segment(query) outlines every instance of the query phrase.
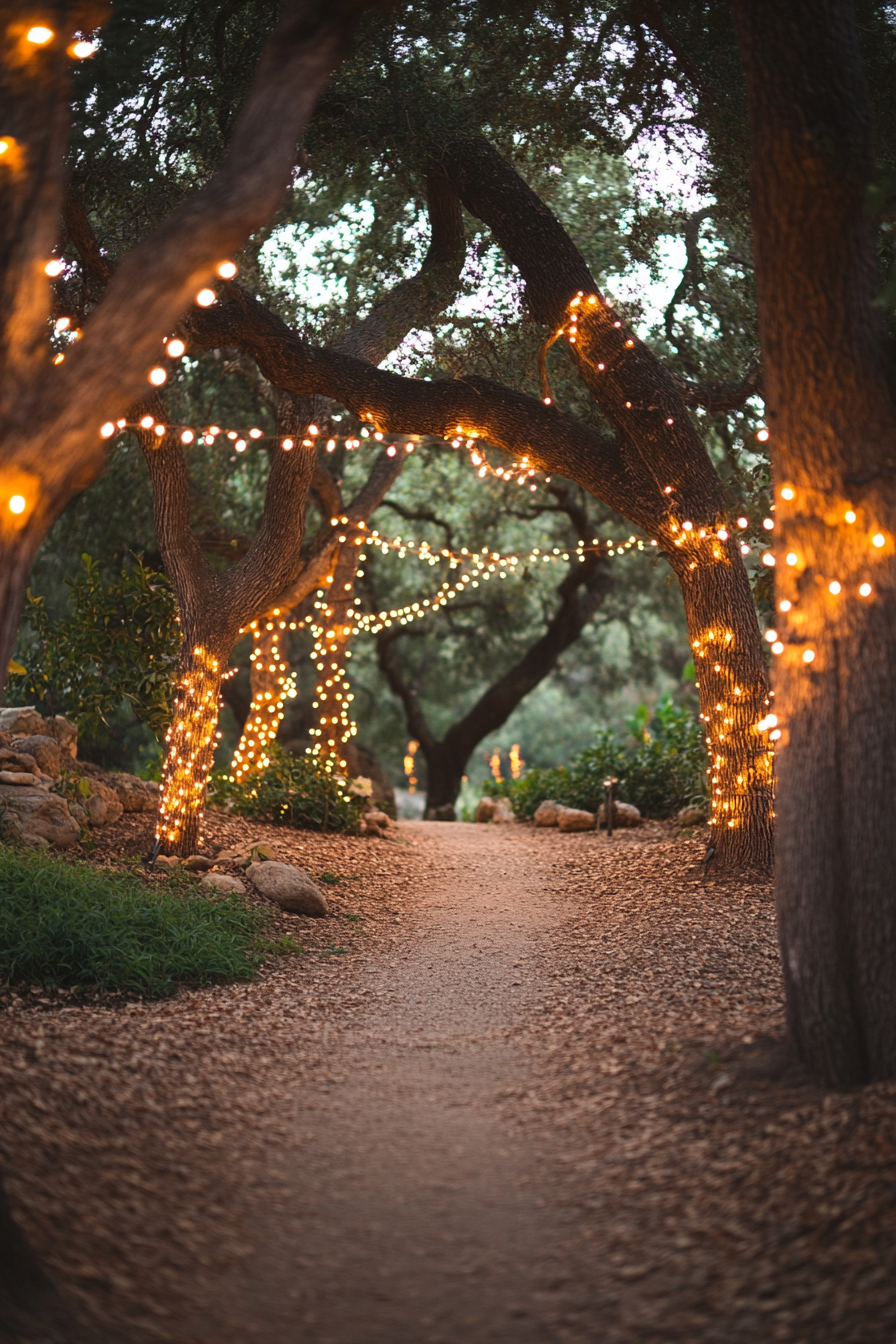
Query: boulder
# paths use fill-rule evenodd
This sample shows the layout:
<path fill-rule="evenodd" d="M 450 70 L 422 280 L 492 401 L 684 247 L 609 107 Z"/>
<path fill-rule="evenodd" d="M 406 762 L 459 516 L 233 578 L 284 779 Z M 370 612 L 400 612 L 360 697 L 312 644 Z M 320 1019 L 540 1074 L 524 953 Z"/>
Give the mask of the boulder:
<path fill-rule="evenodd" d="M 77 726 L 69 721 L 63 715 L 57 715 L 52 719 L 46 720 L 47 729 L 51 730 L 52 734 L 59 745 L 62 752 L 75 759 L 77 753 L 78 730 Z"/>
<path fill-rule="evenodd" d="M 359 829 L 359 835 L 381 838 L 385 838 L 387 831 L 385 824 L 380 824 L 374 820 L 368 815 L 364 815 L 361 819 Z"/>
<path fill-rule="evenodd" d="M 223 893 L 229 894 L 234 893 L 245 894 L 246 889 L 244 883 L 237 878 L 228 874 L 211 872 L 201 876 L 200 883 L 203 887 Z"/>
<path fill-rule="evenodd" d="M 36 774 L 19 770 L 14 770 L 0 769 L 0 783 L 9 785 L 28 786 L 35 785 L 38 781 L 38 777 Z"/>
<path fill-rule="evenodd" d="M 678 813 L 676 818 L 677 822 L 680 827 L 690 827 L 701 824 L 706 821 L 706 811 L 703 807 L 697 806 L 689 806 L 681 809 Z"/>
<path fill-rule="evenodd" d="M 515 816 L 512 808 L 508 800 L 504 797 L 500 797 L 495 800 L 496 806 L 493 820 L 497 823 L 511 823 L 515 821 Z"/>
<path fill-rule="evenodd" d="M 109 805 L 99 794 L 94 794 L 84 800 L 82 809 L 88 822 L 91 826 L 102 826 L 110 820 L 110 812 Z"/>
<path fill-rule="evenodd" d="M 392 818 L 384 812 L 372 809 L 364 813 L 362 820 L 375 825 L 384 829 L 388 828 L 392 822 Z"/>
<path fill-rule="evenodd" d="M 187 870 L 193 872 L 206 872 L 211 868 L 213 863 L 212 859 L 207 856 L 198 854 L 193 854 L 183 861 L 183 867 Z"/>
<path fill-rule="evenodd" d="M 324 916 L 330 914 L 326 898 L 306 872 L 290 864 L 266 861 L 250 863 L 246 874 L 261 893 L 274 901 L 285 911 L 312 916 Z"/>
<path fill-rule="evenodd" d="M 45 735 L 47 731 L 46 722 L 34 707 L 7 707 L 0 710 L 0 731 L 14 736 Z"/>
<path fill-rule="evenodd" d="M 558 824 L 559 813 L 561 809 L 561 805 L 552 800 L 544 800 L 539 806 L 534 815 L 533 819 L 536 826 L 541 827 L 552 827 Z"/>
<path fill-rule="evenodd" d="M 111 790 L 124 812 L 137 813 L 151 813 L 157 810 L 160 785 L 153 781 L 145 781 L 125 772 L 108 772 L 90 763 L 82 762 L 79 767 L 87 779 L 93 791 L 97 792 L 96 783 L 100 784 Z"/>
<path fill-rule="evenodd" d="M 107 824 L 118 820 L 122 814 L 123 810 L 122 805 L 115 790 L 98 779 L 84 776 L 81 783 L 86 785 L 90 792 L 84 796 L 86 800 L 84 804 L 91 819 L 91 824 L 98 825 Z M 96 804 L 92 809 L 90 805 L 95 800 Z M 99 802 L 103 804 L 105 808 L 98 806 Z"/>
<path fill-rule="evenodd" d="M 567 832 L 595 830 L 597 824 L 595 814 L 584 810 L 565 807 L 558 809 L 557 824 L 560 831 Z"/>
<path fill-rule="evenodd" d="M 12 747 L 16 752 L 27 754 L 33 757 L 42 771 L 56 779 L 60 773 L 62 765 L 62 751 L 56 740 L 43 734 L 37 734 L 26 736 L 15 736 L 12 740 Z"/>
<path fill-rule="evenodd" d="M 37 774 L 39 769 L 37 762 L 32 756 L 3 747 L 0 751 L 0 769 Z"/>
<path fill-rule="evenodd" d="M 492 797 L 486 796 L 481 799 L 477 805 L 474 817 L 475 823 L 484 823 L 491 822 L 495 816 L 497 800 Z"/>
<path fill-rule="evenodd" d="M 78 842 L 80 838 L 80 825 L 70 813 L 66 801 L 44 789 L 16 785 L 0 784 L 0 811 L 4 828 L 8 834 L 26 844 L 51 844 L 63 850 Z"/>
<path fill-rule="evenodd" d="M 613 828 L 635 827 L 641 825 L 643 820 L 639 809 L 634 805 L 613 800 Z M 606 804 L 601 804 L 598 815 L 598 826 L 606 827 Z"/>
<path fill-rule="evenodd" d="M 173 870 L 181 865 L 181 858 L 175 855 L 168 855 L 160 854 L 156 856 L 155 865 L 164 869 Z"/>
<path fill-rule="evenodd" d="M 429 821 L 448 822 L 452 822 L 456 821 L 456 814 L 453 805 L 449 804 L 445 804 L 434 808 L 428 808 L 426 812 L 425 819 Z"/>

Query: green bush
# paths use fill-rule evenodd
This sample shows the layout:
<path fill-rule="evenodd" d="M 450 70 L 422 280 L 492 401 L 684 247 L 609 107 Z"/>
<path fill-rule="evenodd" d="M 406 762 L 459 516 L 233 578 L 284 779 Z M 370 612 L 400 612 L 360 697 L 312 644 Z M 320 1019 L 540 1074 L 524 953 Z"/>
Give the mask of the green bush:
<path fill-rule="evenodd" d="M 17 657 L 27 670 L 9 676 L 8 704 L 33 704 L 45 714 L 65 713 L 83 732 L 93 736 L 116 715 L 123 701 L 129 702 L 138 720 L 146 724 L 160 740 L 170 722 L 174 695 L 174 669 L 181 641 L 174 593 L 166 576 L 146 568 L 139 556 L 111 582 L 104 581 L 99 565 L 84 553 L 82 574 L 67 583 L 71 591 L 71 612 L 62 619 L 52 619 L 43 599 L 28 591 L 24 617 L 31 634 Z"/>
<path fill-rule="evenodd" d="M 158 996 L 173 992 L 178 985 L 250 979 L 259 956 L 251 949 L 265 918 L 239 898 L 198 896 L 194 879 L 176 877 L 162 889 L 151 887 L 136 876 L 107 874 L 84 863 L 61 861 L 41 853 L 0 848 L 0 983 L 51 987 L 81 987 Z"/>
<path fill-rule="evenodd" d="M 227 806 L 241 815 L 299 829 L 345 833 L 357 830 L 365 799 L 352 793 L 350 782 L 328 771 L 320 761 L 308 754 L 299 756 L 288 754 L 274 742 L 265 748 L 271 762 L 265 770 L 250 775 L 243 783 L 233 783 L 227 773 L 216 773 L 213 777 L 210 801 Z"/>
<path fill-rule="evenodd" d="M 619 780 L 615 788 L 616 799 L 636 805 L 644 816 L 660 819 L 669 817 L 684 806 L 703 801 L 707 798 L 706 753 L 702 725 L 686 710 L 667 698 L 657 707 L 652 722 L 644 707 L 627 723 L 636 745 L 629 747 L 609 729 L 598 729 L 593 745 L 582 751 L 568 766 L 547 770 L 529 769 L 519 781 L 488 782 L 486 792 L 507 796 L 517 817 L 531 818 L 542 801 L 549 798 L 568 806 L 596 812 L 604 798 L 604 778 L 614 776 Z"/>

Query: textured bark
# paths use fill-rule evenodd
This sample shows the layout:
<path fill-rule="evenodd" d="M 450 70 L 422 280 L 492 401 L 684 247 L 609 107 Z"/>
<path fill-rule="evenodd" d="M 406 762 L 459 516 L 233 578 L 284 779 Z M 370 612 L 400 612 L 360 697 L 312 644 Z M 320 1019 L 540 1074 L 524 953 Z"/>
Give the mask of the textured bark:
<path fill-rule="evenodd" d="M 896 1076 L 896 557 L 894 526 L 896 439 L 892 348 L 875 301 L 878 289 L 875 223 L 868 210 L 867 187 L 875 176 L 873 133 L 852 6 L 842 0 L 743 1 L 735 9 L 750 98 L 753 151 L 752 214 L 767 404 L 776 492 L 777 597 L 793 605 L 778 619 L 784 653 L 775 662 L 776 709 L 783 729 L 778 782 L 778 909 L 790 1034 L 803 1061 L 819 1079 L 838 1087 Z M 857 592 L 861 583 L 873 585 L 867 598 Z"/>
<path fill-rule="evenodd" d="M 557 591 L 561 604 L 542 635 L 513 667 L 488 688 L 466 715 L 452 725 L 440 741 L 431 730 L 420 702 L 418 688 L 406 679 L 394 659 L 394 645 L 404 632 L 399 626 L 385 629 L 377 636 L 378 662 L 394 694 L 402 701 L 409 735 L 418 741 L 427 764 L 427 811 L 455 803 L 469 759 L 477 744 L 504 723 L 524 698 L 552 671 L 563 651 L 575 642 L 594 615 L 612 584 L 611 568 L 606 559 L 591 551 L 583 561 L 574 561 Z M 585 527 L 581 535 L 590 539 L 590 529 Z"/>
<path fill-rule="evenodd" d="M 27 43 L 23 35 L 34 19 L 34 8 L 14 0 L 5 7 L 0 42 L 0 124 L 16 142 L 4 156 L 0 185 L 0 391 L 0 537 L 13 566 L 0 593 L 0 685 L 2 689 L 24 590 L 17 557 L 33 555 L 60 510 L 103 470 L 106 452 L 99 425 L 124 413 L 145 388 L 147 371 L 157 362 L 160 338 L 172 327 L 219 260 L 235 251 L 276 210 L 294 167 L 297 142 L 328 77 L 344 55 L 359 5 L 347 1 L 285 0 L 280 23 L 264 51 L 227 152 L 217 173 L 124 258 L 85 327 L 83 338 L 58 368 L 50 362 L 46 319 L 51 306 L 50 282 L 42 268 L 55 243 L 62 203 L 69 111 L 66 45 L 77 28 L 101 21 L 100 7 L 86 4 L 57 7 L 56 37 L 44 47 Z M 27 501 L 14 529 L 9 525 L 8 500 L 18 493 Z"/>
<path fill-rule="evenodd" d="M 160 810 L 159 836 L 163 851 L 189 855 L 197 848 L 205 785 L 215 746 L 206 739 L 207 718 L 201 716 L 192 723 L 189 735 L 196 762 L 189 780 L 189 799 L 181 822 L 173 829 L 164 823 L 174 796 L 182 793 L 179 776 L 184 758 L 180 725 L 188 721 L 192 694 L 213 698 L 215 726 L 223 671 L 241 631 L 274 604 L 277 595 L 293 584 L 304 563 L 301 552 L 307 503 L 315 468 L 314 452 L 298 446 L 309 420 L 309 403 L 282 393 L 278 413 L 278 437 L 292 437 L 298 445 L 290 452 L 279 450 L 272 460 L 260 529 L 245 556 L 222 572 L 211 567 L 190 527 L 188 477 L 177 435 L 168 432 L 159 439 L 152 430 L 139 432 L 153 487 L 155 527 L 163 562 L 176 593 L 184 641 L 177 669 L 178 703 L 169 737 Z M 156 396 L 146 405 L 157 422 L 164 423 L 163 406 Z"/>

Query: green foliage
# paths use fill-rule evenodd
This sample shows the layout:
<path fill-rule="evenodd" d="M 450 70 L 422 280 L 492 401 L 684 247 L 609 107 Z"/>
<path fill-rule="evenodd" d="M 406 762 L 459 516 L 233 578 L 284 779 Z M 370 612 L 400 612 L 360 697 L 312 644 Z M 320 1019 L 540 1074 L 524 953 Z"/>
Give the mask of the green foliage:
<path fill-rule="evenodd" d="M 84 863 L 64 862 L 41 853 L 0 848 L 0 984 L 85 988 L 159 996 L 172 993 L 178 985 L 250 979 L 258 958 L 252 946 L 264 919 L 237 897 L 213 898 L 195 895 L 196 882 L 183 876 L 162 889 L 150 887 L 136 876 L 106 874 Z"/>
<path fill-rule="evenodd" d="M 224 805 L 242 815 L 298 829 L 347 833 L 357 830 L 365 800 L 351 794 L 346 780 L 329 771 L 316 759 L 308 755 L 291 755 L 272 743 L 266 750 L 272 762 L 265 770 L 253 775 L 244 783 L 234 784 L 228 775 L 221 773 L 213 775 L 213 802 Z"/>
<path fill-rule="evenodd" d="M 108 582 L 91 556 L 82 555 L 83 575 L 67 582 L 71 592 L 70 614 L 54 621 L 43 599 L 28 591 L 26 617 L 33 636 L 19 656 L 28 670 L 25 674 L 11 674 L 9 681 L 10 703 L 34 703 L 47 714 L 62 713 L 77 723 L 80 729 L 94 735 L 127 700 L 137 715 L 160 739 L 170 721 L 174 690 L 173 670 L 180 643 L 174 595 L 166 577 L 147 568 L 139 558 Z"/>
<path fill-rule="evenodd" d="M 609 729 L 598 729 L 593 744 L 573 759 L 568 766 L 548 770 L 530 769 L 519 781 L 490 782 L 484 787 L 489 794 L 507 796 L 517 816 L 529 819 L 545 799 L 596 812 L 604 799 L 604 779 L 612 775 L 619 780 L 614 793 L 618 800 L 636 805 L 644 816 L 662 819 L 706 796 L 706 757 L 702 726 L 690 713 L 667 697 L 658 705 L 651 723 L 645 706 L 627 722 L 636 744 L 630 748 Z"/>

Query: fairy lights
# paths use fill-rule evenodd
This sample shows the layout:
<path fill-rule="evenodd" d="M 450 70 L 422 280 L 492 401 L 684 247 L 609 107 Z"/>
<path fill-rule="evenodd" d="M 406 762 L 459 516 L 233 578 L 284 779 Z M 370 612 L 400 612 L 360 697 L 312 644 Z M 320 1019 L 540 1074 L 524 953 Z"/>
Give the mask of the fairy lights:
<path fill-rule="evenodd" d="M 55 34 L 50 28 L 41 25 L 37 25 L 28 30 L 26 37 L 28 42 L 38 46 L 43 46 L 47 44 L 54 38 Z"/>
<path fill-rule="evenodd" d="M 253 636 L 253 650 L 250 656 L 252 697 L 249 715 L 231 763 L 231 782 L 242 783 L 252 771 L 266 768 L 271 762 L 264 749 L 275 737 L 284 716 L 282 707 L 286 699 L 296 697 L 295 677 L 290 674 L 280 646 L 283 631 L 297 629 L 295 621 L 288 623 L 280 618 L 280 609 L 275 609 L 270 618 L 253 621 L 249 627 Z"/>
<path fill-rule="evenodd" d="M 188 669 L 179 677 L 172 723 L 166 735 L 167 750 L 163 773 L 156 837 L 163 852 L 193 853 L 198 844 L 204 791 L 212 764 L 216 740 L 221 735 L 216 732 L 221 674 L 220 663 L 202 645 L 192 648 Z"/>

